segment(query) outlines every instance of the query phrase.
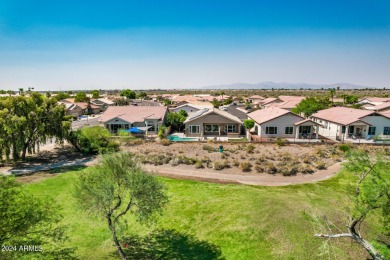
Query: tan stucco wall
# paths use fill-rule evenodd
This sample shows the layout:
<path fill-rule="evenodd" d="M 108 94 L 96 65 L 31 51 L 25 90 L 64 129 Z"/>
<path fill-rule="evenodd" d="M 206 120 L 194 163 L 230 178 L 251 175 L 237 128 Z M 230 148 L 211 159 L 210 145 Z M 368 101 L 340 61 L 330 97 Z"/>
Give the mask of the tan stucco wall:
<path fill-rule="evenodd" d="M 204 130 L 204 124 L 216 124 L 220 125 L 221 129 L 221 135 L 224 134 L 224 129 L 226 124 L 235 124 L 236 126 L 236 130 L 239 134 L 240 130 L 241 124 L 238 123 L 227 118 L 226 118 L 214 113 L 211 113 L 211 114 L 201 117 L 190 122 L 185 125 L 185 135 L 191 137 L 193 136 L 196 137 L 202 136 L 202 134 Z M 189 132 L 189 126 L 191 125 L 199 125 L 200 127 L 200 131 L 198 134 L 194 134 Z M 208 135 L 217 135 L 220 133 L 216 132 L 214 133 L 208 133 Z"/>

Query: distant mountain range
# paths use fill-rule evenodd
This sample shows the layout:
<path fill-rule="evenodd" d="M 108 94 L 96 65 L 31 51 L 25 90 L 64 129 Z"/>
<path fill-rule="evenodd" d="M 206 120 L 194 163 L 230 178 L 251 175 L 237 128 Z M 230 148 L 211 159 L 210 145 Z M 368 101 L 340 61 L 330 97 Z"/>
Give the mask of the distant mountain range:
<path fill-rule="evenodd" d="M 374 87 L 357 85 L 349 83 L 322 84 L 295 83 L 279 82 L 281 83 L 269 82 L 262 82 L 260 83 L 251 84 L 245 83 L 239 83 L 223 85 L 219 85 L 200 87 L 200 89 L 258 89 L 302 89 L 319 89 L 324 88 L 324 89 L 341 87 L 339 89 L 355 89 L 376 88 Z"/>

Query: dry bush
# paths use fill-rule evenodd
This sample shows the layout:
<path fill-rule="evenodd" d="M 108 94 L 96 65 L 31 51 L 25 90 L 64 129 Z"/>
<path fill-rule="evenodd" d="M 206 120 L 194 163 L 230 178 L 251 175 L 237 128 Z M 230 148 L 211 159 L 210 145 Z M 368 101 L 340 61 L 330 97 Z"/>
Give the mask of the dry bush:
<path fill-rule="evenodd" d="M 195 164 L 195 168 L 198 169 L 204 168 L 204 166 L 202 162 L 201 161 L 197 161 Z"/>
<path fill-rule="evenodd" d="M 254 154 L 255 146 L 251 144 L 247 146 L 246 145 L 245 149 L 247 152 L 248 153 L 252 154 L 253 152 Z"/>
<path fill-rule="evenodd" d="M 314 169 L 309 165 L 305 164 L 307 165 L 301 165 L 303 166 L 298 169 L 299 171 L 300 172 L 304 174 L 309 174 L 314 173 Z"/>
<path fill-rule="evenodd" d="M 325 169 L 327 168 L 325 162 L 323 161 L 318 161 L 315 165 L 316 168 L 320 170 Z"/>
<path fill-rule="evenodd" d="M 240 168 L 243 172 L 247 172 L 251 171 L 252 165 L 250 162 L 241 162 L 239 166 Z"/>
<path fill-rule="evenodd" d="M 216 170 L 222 170 L 224 167 L 223 163 L 219 162 L 214 162 L 213 165 L 213 169 Z"/>
<path fill-rule="evenodd" d="M 235 159 L 234 161 L 233 159 L 233 166 L 238 167 L 240 163 L 239 161 Z"/>
<path fill-rule="evenodd" d="M 298 169 L 297 166 L 291 165 L 284 165 L 279 168 L 279 172 L 284 176 L 290 176 L 295 175 L 298 173 Z"/>
<path fill-rule="evenodd" d="M 266 157 L 262 155 L 263 156 L 258 157 L 255 163 L 258 164 L 262 164 L 262 163 L 267 161 Z"/>
<path fill-rule="evenodd" d="M 207 144 L 203 145 L 203 150 L 205 150 L 209 152 L 209 153 L 214 152 L 218 151 L 217 150 L 217 149 L 209 145 L 205 145 Z"/>
<path fill-rule="evenodd" d="M 271 174 L 276 174 L 278 172 L 278 168 L 277 167 L 274 163 L 270 162 L 266 162 L 268 163 L 263 164 L 263 172 L 265 172 Z"/>
<path fill-rule="evenodd" d="M 164 146 L 168 146 L 172 144 L 172 142 L 170 140 L 166 139 L 162 139 L 159 141 L 159 145 L 160 144 Z"/>

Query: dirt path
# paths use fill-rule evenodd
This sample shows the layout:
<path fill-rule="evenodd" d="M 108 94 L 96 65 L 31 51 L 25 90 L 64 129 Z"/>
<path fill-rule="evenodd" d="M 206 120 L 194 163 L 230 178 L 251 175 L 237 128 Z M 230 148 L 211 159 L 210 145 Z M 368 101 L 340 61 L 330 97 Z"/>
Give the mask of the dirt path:
<path fill-rule="evenodd" d="M 185 179 L 208 182 L 219 183 L 244 184 L 248 185 L 271 186 L 283 186 L 296 184 L 311 183 L 327 179 L 339 172 L 341 168 L 341 161 L 329 167 L 325 170 L 321 170 L 311 174 L 299 175 L 286 177 L 279 174 L 273 175 L 264 173 L 256 175 L 234 174 L 228 174 L 203 171 L 198 171 L 194 169 L 181 169 L 172 167 L 147 165 L 144 166 L 146 170 L 151 171 L 160 176 L 162 176 L 179 179 Z M 70 160 L 49 164 L 35 165 L 19 168 L 4 168 L 0 170 L 4 174 L 23 175 L 46 171 L 64 167 L 85 166 L 90 166 L 95 165 L 98 161 L 98 159 L 93 157 L 88 157 L 82 159 Z"/>
<path fill-rule="evenodd" d="M 220 173 L 191 170 L 176 169 L 172 167 L 145 165 L 145 168 L 149 171 L 155 172 L 158 175 L 172 178 L 185 179 L 209 182 L 222 183 L 229 183 L 253 185 L 266 186 L 283 186 L 296 184 L 311 183 L 327 179 L 331 177 L 340 171 L 342 162 L 338 162 L 324 170 L 320 170 L 312 174 L 305 174 L 287 177 L 278 174 L 274 175 L 264 173 L 257 175 L 233 174 L 226 174 Z"/>

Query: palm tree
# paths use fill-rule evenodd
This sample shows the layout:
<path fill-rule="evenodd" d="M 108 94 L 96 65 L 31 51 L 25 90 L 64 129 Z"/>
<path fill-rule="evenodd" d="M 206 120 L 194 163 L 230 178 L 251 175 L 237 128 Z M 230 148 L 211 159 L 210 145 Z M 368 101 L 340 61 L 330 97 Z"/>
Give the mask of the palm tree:
<path fill-rule="evenodd" d="M 336 92 L 336 89 L 335 88 L 331 88 L 333 89 L 329 89 L 331 90 L 329 91 L 331 96 L 332 102 L 333 105 L 334 103 L 334 99 L 333 99 Z"/>

